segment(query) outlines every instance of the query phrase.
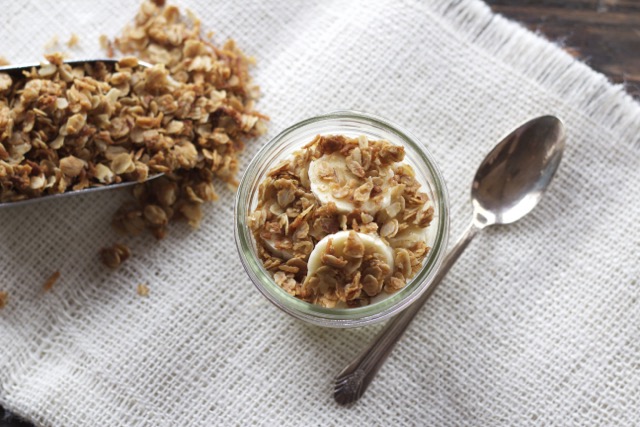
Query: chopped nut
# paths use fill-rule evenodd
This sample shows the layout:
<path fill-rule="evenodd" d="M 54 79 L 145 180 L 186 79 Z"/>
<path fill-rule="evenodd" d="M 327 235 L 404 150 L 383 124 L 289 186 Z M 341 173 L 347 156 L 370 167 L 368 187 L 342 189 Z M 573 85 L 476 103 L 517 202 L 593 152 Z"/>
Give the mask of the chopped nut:
<path fill-rule="evenodd" d="M 389 144 L 382 147 L 378 153 L 378 157 L 383 164 L 388 164 L 400 162 L 404 159 L 404 147 Z"/>

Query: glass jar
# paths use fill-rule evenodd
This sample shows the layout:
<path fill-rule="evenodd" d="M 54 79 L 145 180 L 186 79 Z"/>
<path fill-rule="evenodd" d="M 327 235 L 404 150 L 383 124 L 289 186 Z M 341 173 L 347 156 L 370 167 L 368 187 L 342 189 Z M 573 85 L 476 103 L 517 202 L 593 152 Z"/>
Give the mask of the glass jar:
<path fill-rule="evenodd" d="M 440 171 L 428 151 L 414 136 L 381 118 L 353 111 L 339 111 L 301 121 L 283 131 L 264 146 L 256 155 L 249 165 L 241 180 L 236 197 L 235 210 L 235 239 L 240 258 L 250 278 L 261 293 L 283 311 L 299 319 L 322 326 L 346 328 L 363 326 L 385 320 L 401 312 L 428 289 L 443 259 L 448 242 L 449 218 L 448 194 Z M 265 270 L 257 254 L 254 238 L 248 226 L 248 217 L 257 205 L 258 189 L 268 170 L 308 143 L 317 135 L 339 134 L 349 137 L 364 135 L 370 139 L 383 139 L 405 148 L 405 160 L 414 170 L 417 178 L 432 201 L 436 213 L 430 227 L 436 227 L 434 240 L 431 249 L 423 262 L 421 270 L 400 290 L 379 301 L 366 306 L 354 308 L 327 308 L 312 304 L 290 295 L 275 283 L 270 273 Z"/>

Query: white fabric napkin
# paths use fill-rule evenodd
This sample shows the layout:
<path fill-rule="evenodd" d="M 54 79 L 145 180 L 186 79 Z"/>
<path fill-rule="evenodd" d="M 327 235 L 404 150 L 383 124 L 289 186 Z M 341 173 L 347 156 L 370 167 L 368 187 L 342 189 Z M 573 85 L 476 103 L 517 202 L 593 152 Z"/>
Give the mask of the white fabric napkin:
<path fill-rule="evenodd" d="M 181 0 L 178 6 L 191 8 L 220 42 L 230 36 L 258 62 L 252 74 L 264 93 L 257 109 L 271 116 L 268 134 L 249 144 L 242 158 L 242 168 L 268 139 L 296 121 L 337 109 L 355 109 L 380 115 L 414 132 L 435 156 L 443 171 L 451 195 L 452 243 L 470 221 L 470 183 L 478 163 L 499 139 L 526 120 L 542 114 L 556 114 L 567 123 L 568 140 L 563 162 L 547 195 L 532 215 L 512 226 L 487 230 L 472 243 L 399 343 L 362 400 L 352 408 L 339 407 L 332 399 L 332 378 L 375 334 L 381 326 L 352 330 L 333 330 L 307 325 L 280 312 L 256 291 L 239 263 L 233 239 L 232 193 L 220 186 L 221 200 L 209 206 L 200 231 L 174 225 L 167 238 L 157 244 L 150 235 L 130 241 L 135 256 L 114 273 L 103 268 L 97 260 L 97 249 L 118 240 L 108 222 L 126 194 L 118 191 L 0 211 L 0 289 L 10 292 L 9 304 L 0 312 L 0 404 L 42 426 L 283 425 L 633 425 L 640 420 L 640 107 L 626 93 L 552 44 L 495 14 L 477 0 L 440 1 L 388 0 L 352 2 L 249 0 L 240 2 Z M 41 0 L 3 3 L 0 53 L 15 63 L 38 61 L 48 40 L 56 34 L 63 43 L 74 32 L 81 36 L 79 49 L 66 49 L 76 58 L 101 56 L 98 35 L 114 36 L 134 17 L 139 2 L 123 0 L 99 2 Z M 57 269 L 62 276 L 51 292 L 42 292 L 43 281 Z M 148 299 L 137 295 L 135 286 L 145 281 L 151 290 Z"/>

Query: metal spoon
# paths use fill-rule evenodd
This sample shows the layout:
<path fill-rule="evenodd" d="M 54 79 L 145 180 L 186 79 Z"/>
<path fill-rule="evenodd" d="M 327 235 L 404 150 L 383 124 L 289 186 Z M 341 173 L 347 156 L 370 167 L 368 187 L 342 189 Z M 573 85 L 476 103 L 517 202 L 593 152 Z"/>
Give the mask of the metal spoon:
<path fill-rule="evenodd" d="M 80 190 L 67 191 L 63 193 L 44 195 L 38 197 L 21 200 L 0 203 L 0 209 L 5 208 L 25 205 L 47 200 L 56 199 L 75 195 L 86 194 L 98 191 L 109 190 L 119 188 L 127 187 L 140 183 L 137 181 L 129 181 L 118 183 L 91 187 Z M 39 69 L 42 64 L 28 64 L 16 66 L 4 66 L 0 67 L 0 73 L 6 73 L 15 78 L 19 78 L 23 72 L 31 70 L 32 68 Z M 119 61 L 115 59 L 94 59 L 90 60 L 81 60 L 65 61 L 65 63 L 74 66 L 80 66 L 86 64 L 94 64 L 100 62 L 113 66 Z M 150 68 L 152 65 L 143 61 L 137 61 L 140 68 Z M 158 173 L 148 177 L 146 180 L 154 179 L 164 174 Z"/>
<path fill-rule="evenodd" d="M 552 179 L 561 159 L 565 140 L 564 126 L 560 120 L 553 116 L 544 116 L 532 120 L 521 126 L 500 142 L 486 157 L 477 171 L 472 185 L 471 196 L 474 213 L 471 225 L 458 242 L 446 256 L 438 273 L 423 295 L 408 308 L 388 323 L 368 347 L 335 378 L 334 398 L 340 404 L 353 403 L 361 397 L 390 352 L 416 314 L 424 304 L 478 231 L 488 226 L 512 223 L 523 217 L 536 206 Z"/>

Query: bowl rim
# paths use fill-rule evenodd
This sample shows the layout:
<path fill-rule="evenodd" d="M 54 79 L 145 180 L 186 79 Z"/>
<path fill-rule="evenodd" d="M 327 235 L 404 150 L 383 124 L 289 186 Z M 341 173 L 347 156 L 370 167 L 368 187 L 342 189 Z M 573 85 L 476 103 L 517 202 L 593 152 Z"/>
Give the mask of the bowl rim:
<path fill-rule="evenodd" d="M 443 260 L 449 238 L 449 201 L 448 192 L 441 172 L 428 149 L 411 133 L 379 116 L 352 110 L 339 110 L 306 119 L 289 126 L 267 142 L 255 155 L 243 173 L 236 195 L 234 206 L 234 233 L 237 250 L 244 268 L 254 285 L 266 298 L 283 311 L 297 318 L 317 325 L 335 327 L 346 327 L 363 326 L 381 321 L 405 309 L 423 293 L 428 289 Z M 438 198 L 438 229 L 432 247 L 419 272 L 409 281 L 405 287 L 381 301 L 366 306 L 353 308 L 325 308 L 296 298 L 290 295 L 274 282 L 272 277 L 264 268 L 255 251 L 253 244 L 253 236 L 246 222 L 246 216 L 250 211 L 249 201 L 245 200 L 251 195 L 255 180 L 261 177 L 256 173 L 262 166 L 263 161 L 283 139 L 304 127 L 319 123 L 339 119 L 351 120 L 365 126 L 377 126 L 390 133 L 409 146 L 429 172 L 433 186 L 433 196 Z"/>

